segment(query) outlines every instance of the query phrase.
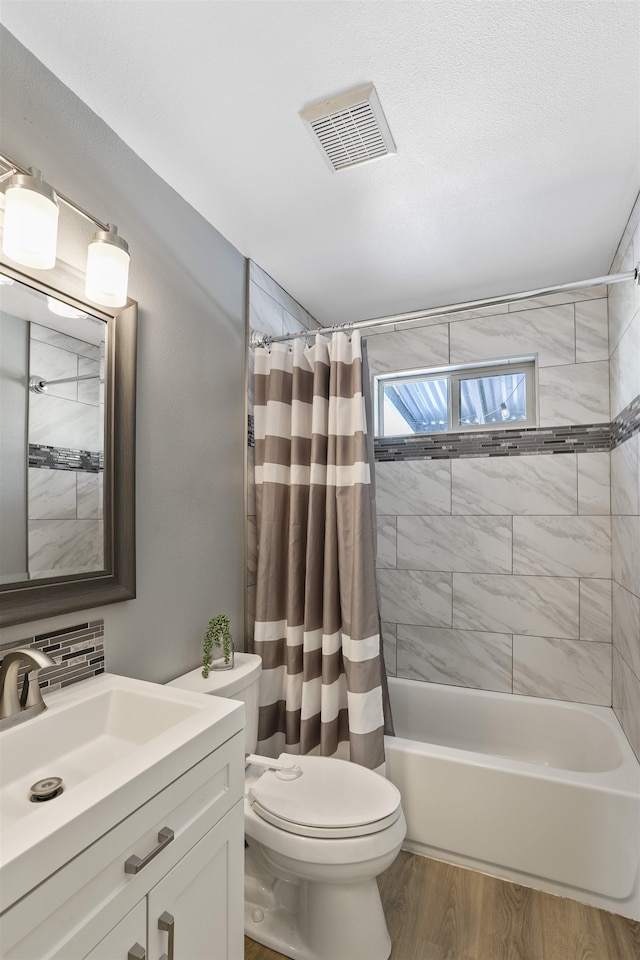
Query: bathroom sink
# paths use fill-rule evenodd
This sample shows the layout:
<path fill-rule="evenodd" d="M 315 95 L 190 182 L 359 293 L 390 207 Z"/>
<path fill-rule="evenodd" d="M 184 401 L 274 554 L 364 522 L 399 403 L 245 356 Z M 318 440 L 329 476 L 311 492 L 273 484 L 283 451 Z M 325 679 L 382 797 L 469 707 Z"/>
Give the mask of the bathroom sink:
<path fill-rule="evenodd" d="M 0 912 L 123 818 L 243 728 L 243 705 L 232 701 L 105 673 L 46 696 L 47 711 L 0 733 Z M 30 788 L 35 782 L 58 777 L 63 780 L 63 792 L 47 801 L 30 801 Z"/>

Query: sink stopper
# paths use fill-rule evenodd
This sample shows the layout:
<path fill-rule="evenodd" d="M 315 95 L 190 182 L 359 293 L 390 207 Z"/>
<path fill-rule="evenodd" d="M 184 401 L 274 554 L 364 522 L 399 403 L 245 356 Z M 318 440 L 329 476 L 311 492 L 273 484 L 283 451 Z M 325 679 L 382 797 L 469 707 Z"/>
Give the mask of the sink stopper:
<path fill-rule="evenodd" d="M 44 802 L 53 799 L 61 794 L 64 788 L 62 778 L 58 777 L 47 777 L 36 782 L 30 787 L 29 798 L 31 802 Z"/>

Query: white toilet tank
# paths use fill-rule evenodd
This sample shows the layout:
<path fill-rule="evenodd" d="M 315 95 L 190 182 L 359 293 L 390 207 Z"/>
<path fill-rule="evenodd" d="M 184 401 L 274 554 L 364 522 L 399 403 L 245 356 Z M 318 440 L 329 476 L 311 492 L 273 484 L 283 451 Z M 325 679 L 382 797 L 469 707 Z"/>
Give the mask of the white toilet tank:
<path fill-rule="evenodd" d="M 210 670 L 208 678 L 202 677 L 202 666 L 171 681 L 166 685 L 244 702 L 246 715 L 245 742 L 245 752 L 250 753 L 256 752 L 258 727 L 258 689 L 262 663 L 258 655 L 235 652 L 234 657 L 234 665 L 232 669 L 224 670 Z"/>

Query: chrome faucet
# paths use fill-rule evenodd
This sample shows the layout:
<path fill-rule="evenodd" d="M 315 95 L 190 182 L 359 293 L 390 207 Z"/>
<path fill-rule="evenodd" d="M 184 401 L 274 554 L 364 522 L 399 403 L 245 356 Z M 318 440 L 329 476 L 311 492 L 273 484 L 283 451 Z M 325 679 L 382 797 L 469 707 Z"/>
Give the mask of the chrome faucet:
<path fill-rule="evenodd" d="M 39 672 L 46 667 L 55 666 L 55 662 L 47 654 L 32 648 L 23 648 L 6 653 L 0 671 L 0 730 L 24 721 L 46 709 L 39 685 L 38 678 Z M 27 668 L 22 691 L 18 694 L 18 672 L 23 663 Z"/>

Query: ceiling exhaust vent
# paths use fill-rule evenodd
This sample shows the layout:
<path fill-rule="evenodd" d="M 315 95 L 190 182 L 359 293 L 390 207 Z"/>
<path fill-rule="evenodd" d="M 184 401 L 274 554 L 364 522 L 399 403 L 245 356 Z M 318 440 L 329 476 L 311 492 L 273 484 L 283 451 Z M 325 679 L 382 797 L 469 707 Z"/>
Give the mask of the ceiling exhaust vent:
<path fill-rule="evenodd" d="M 340 170 L 383 157 L 397 151 L 373 84 L 367 84 L 335 98 L 327 100 L 302 110 L 300 114 L 333 170 Z"/>

